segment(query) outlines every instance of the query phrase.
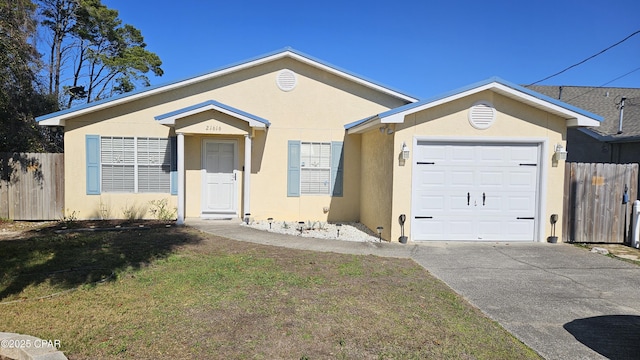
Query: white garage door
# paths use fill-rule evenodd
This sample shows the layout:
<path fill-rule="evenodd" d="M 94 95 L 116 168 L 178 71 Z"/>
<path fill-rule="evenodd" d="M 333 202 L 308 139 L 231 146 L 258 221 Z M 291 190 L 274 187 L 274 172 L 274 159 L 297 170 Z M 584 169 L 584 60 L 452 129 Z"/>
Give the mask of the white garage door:
<path fill-rule="evenodd" d="M 430 143 L 426 141 L 418 141 L 413 161 L 412 240 L 432 240 L 533 241 L 535 232 L 539 161 L 537 144 L 456 144 Z"/>

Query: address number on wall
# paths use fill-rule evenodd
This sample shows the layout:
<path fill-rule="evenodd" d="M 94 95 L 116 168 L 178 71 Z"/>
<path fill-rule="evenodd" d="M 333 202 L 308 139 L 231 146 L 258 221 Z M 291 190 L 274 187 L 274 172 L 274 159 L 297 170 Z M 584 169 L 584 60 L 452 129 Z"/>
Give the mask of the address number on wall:
<path fill-rule="evenodd" d="M 205 127 L 205 131 L 216 132 L 222 131 L 222 127 L 218 125 L 208 125 Z"/>

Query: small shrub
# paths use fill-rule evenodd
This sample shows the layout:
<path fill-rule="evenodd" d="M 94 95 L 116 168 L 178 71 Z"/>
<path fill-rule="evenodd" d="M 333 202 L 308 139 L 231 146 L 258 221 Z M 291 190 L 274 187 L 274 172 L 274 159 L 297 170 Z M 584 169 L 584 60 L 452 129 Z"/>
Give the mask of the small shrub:
<path fill-rule="evenodd" d="M 122 210 L 125 219 L 130 220 L 130 221 L 135 220 L 142 219 L 144 215 L 147 211 L 147 209 L 141 206 L 137 206 L 135 202 L 131 205 L 125 205 L 125 206 Z"/>
<path fill-rule="evenodd" d="M 71 212 L 70 213 L 68 208 L 66 212 L 63 211 L 63 216 L 61 220 L 60 221 L 66 225 L 68 226 L 70 224 L 77 221 L 78 219 L 79 212 L 75 211 L 75 210 Z"/>
<path fill-rule="evenodd" d="M 100 198 L 99 203 L 99 215 L 101 220 L 111 219 L 111 209 L 109 205 L 104 202 L 103 202 L 102 198 Z"/>
<path fill-rule="evenodd" d="M 154 200 L 150 201 L 150 207 L 149 211 L 157 220 L 166 221 L 174 220 L 176 217 L 177 210 L 174 206 L 171 210 L 168 205 L 168 199 L 163 199 L 159 200 Z"/>

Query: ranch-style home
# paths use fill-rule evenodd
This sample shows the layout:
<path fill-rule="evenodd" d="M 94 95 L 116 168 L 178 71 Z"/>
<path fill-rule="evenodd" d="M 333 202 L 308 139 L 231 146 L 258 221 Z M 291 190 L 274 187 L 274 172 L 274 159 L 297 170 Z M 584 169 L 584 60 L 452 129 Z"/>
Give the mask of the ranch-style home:
<path fill-rule="evenodd" d="M 491 241 L 544 241 L 550 233 L 550 216 L 562 212 L 567 127 L 599 126 L 601 117 L 494 77 L 425 101 L 366 79 L 292 49 L 286 49 L 183 80 L 130 93 L 39 117 L 40 126 L 65 126 L 65 208 L 83 219 L 108 217 L 123 218 L 138 210 L 143 214 L 151 201 L 166 199 L 177 209 L 177 223 L 193 218 L 246 218 L 280 221 L 359 221 L 372 229 L 383 227 L 382 238 L 395 242 L 401 235 L 400 217 L 405 218 L 404 233 L 412 241 L 435 240 Z"/>

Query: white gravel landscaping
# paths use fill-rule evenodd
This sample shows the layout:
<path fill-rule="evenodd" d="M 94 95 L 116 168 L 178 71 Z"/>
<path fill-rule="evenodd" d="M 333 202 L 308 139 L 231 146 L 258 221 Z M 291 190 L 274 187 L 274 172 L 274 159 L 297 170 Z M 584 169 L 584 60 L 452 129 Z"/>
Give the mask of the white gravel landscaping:
<path fill-rule="evenodd" d="M 248 224 L 242 223 L 242 226 L 247 226 L 261 230 L 284 234 L 325 239 L 332 239 L 348 241 L 365 242 L 379 242 L 378 235 L 362 224 L 355 222 L 341 223 L 339 227 L 337 223 L 317 222 L 304 222 L 302 233 L 300 230 L 301 225 L 296 222 L 273 221 L 270 228 L 269 221 L 253 221 Z"/>

